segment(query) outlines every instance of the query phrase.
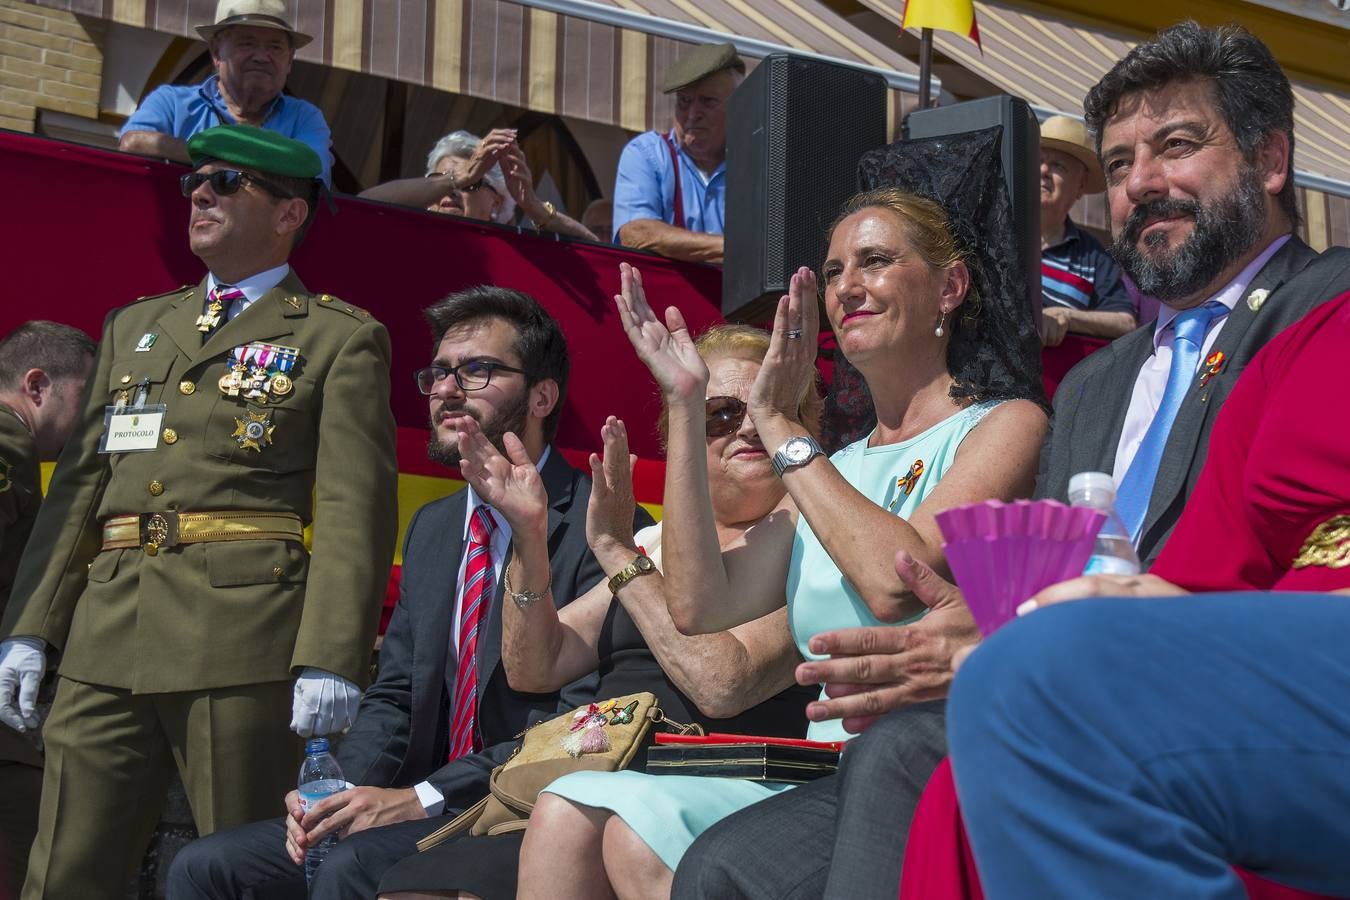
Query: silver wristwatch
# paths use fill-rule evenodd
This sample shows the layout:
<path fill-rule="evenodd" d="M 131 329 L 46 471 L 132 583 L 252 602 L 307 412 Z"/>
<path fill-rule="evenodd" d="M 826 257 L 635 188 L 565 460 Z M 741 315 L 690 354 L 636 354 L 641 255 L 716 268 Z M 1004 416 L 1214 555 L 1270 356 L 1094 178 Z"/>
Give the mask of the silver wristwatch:
<path fill-rule="evenodd" d="M 819 455 L 823 455 L 824 451 L 814 439 L 809 436 L 794 436 L 783 443 L 772 456 L 772 464 L 776 473 L 781 477 L 787 470 L 804 465 Z"/>

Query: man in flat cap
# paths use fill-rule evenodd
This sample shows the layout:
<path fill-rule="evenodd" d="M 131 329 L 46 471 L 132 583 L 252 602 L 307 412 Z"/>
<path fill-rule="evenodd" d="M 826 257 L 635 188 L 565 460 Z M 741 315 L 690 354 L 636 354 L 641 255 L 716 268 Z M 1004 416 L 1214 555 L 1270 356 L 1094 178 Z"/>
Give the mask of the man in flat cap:
<path fill-rule="evenodd" d="M 397 530 L 394 425 L 388 405 L 390 346 L 386 329 L 362 310 L 305 288 L 286 261 L 313 218 L 321 162 L 307 145 L 252 126 L 222 126 L 196 134 L 187 144 L 196 171 L 183 176 L 183 194 L 191 200 L 188 242 L 209 271 L 201 283 L 126 305 L 108 316 L 78 426 L 62 454 L 0 625 L 0 719 L 23 730 L 32 720 L 32 699 L 16 684 L 41 675 L 48 658 L 59 658 L 56 698 L 44 732 L 47 755 L 38 834 L 29 862 L 24 898 L 120 898 L 147 845 L 176 765 L 201 834 L 266 817 L 293 783 L 303 749 L 298 737 L 339 732 L 350 723 L 369 672 L 370 654 Z M 312 525 L 312 551 L 305 548 L 304 529 Z"/>
<path fill-rule="evenodd" d="M 1041 280 L 1043 297 L 1042 344 L 1057 347 L 1068 332 L 1111 340 L 1136 328 L 1136 309 L 1123 284 L 1119 266 L 1093 236 L 1070 221 L 1069 211 L 1084 194 L 1104 191 L 1106 179 L 1083 122 L 1066 116 L 1054 116 L 1042 123 L 1040 136 Z"/>
<path fill-rule="evenodd" d="M 331 186 L 331 133 L 322 113 L 313 103 L 282 93 L 297 50 L 311 42 L 311 37 L 294 29 L 288 22 L 286 0 L 219 0 L 214 24 L 198 26 L 197 31 L 207 43 L 216 73 L 198 85 L 161 85 L 148 95 L 127 121 L 120 132 L 120 150 L 188 163 L 187 141 L 198 132 L 223 124 L 244 124 L 264 127 L 309 145 L 321 160 L 323 182 Z"/>
<path fill-rule="evenodd" d="M 651 131 L 634 138 L 623 150 L 618 166 L 613 204 L 614 240 L 626 246 L 649 250 L 674 259 L 722 263 L 725 196 L 726 117 L 729 99 L 745 74 L 745 65 L 732 44 L 702 45 L 685 54 L 667 73 L 662 91 L 676 96 L 673 127 L 666 133 Z"/>

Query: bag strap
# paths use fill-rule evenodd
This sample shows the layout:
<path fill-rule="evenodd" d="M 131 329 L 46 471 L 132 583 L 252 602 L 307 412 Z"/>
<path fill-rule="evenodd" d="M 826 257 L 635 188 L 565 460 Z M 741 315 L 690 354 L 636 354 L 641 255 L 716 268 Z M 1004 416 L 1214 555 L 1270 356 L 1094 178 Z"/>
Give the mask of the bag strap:
<path fill-rule="evenodd" d="M 682 183 L 679 160 L 676 146 L 667 134 L 662 133 L 662 138 L 669 152 L 674 172 L 673 221 L 674 226 L 681 229 L 685 229 L 685 220 L 682 196 Z"/>
<path fill-rule="evenodd" d="M 445 825 L 415 843 L 419 852 L 425 852 L 457 835 L 461 832 L 467 832 L 483 813 L 487 805 L 489 798 L 485 797 Z"/>

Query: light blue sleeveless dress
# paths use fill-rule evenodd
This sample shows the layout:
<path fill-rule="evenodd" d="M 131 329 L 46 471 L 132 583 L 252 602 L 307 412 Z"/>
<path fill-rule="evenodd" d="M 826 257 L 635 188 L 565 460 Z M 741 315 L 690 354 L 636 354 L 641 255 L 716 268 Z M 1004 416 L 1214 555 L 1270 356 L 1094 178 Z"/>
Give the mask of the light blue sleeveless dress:
<path fill-rule="evenodd" d="M 651 775 L 624 770 L 616 773 L 578 772 L 560 778 L 544 789 L 580 804 L 607 809 L 621 817 L 673 871 L 696 836 L 724 818 L 760 800 L 795 786 L 791 784 L 693 776 Z M 908 517 L 936 486 L 954 460 L 961 441 L 996 403 L 974 404 L 905 442 L 870 448 L 865 438 L 840 450 L 830 458 L 846 480 L 860 492 L 901 517 Z M 809 638 L 823 631 L 852 627 L 882 625 L 840 571 L 811 530 L 804 516 L 799 516 L 786 588 L 789 622 L 795 644 L 804 657 L 821 658 L 806 649 Z M 853 736 L 843 730 L 841 719 L 810 723 L 805 736 L 819 741 L 843 741 Z M 917 461 L 922 461 L 922 471 L 907 494 L 904 486 Z"/>

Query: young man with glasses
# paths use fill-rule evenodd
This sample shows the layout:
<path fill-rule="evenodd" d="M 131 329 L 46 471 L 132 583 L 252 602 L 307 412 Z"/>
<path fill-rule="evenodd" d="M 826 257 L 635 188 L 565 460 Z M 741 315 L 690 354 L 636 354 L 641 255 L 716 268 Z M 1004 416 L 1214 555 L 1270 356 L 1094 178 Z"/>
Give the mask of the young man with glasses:
<path fill-rule="evenodd" d="M 593 674 L 554 693 L 528 694 L 511 689 L 501 662 L 502 604 L 507 601 L 503 575 L 511 555 L 511 534 L 507 519 L 467 488 L 426 505 L 413 515 L 405 537 L 399 599 L 382 645 L 379 671 L 337 753 L 345 775 L 358 786 L 329 798 L 302 815 L 294 790 L 286 797 L 287 816 L 239 828 L 189 845 L 175 860 L 168 880 L 173 899 L 246 897 L 265 884 L 274 896 L 306 897 L 301 863 L 306 848 L 331 833 L 341 834 L 310 887 L 310 898 L 373 897 L 386 868 L 416 852 L 416 842 L 488 794 L 489 771 L 509 756 L 518 734 L 534 723 L 593 700 L 598 677 Z M 591 479 L 571 467 L 551 444 L 566 395 L 570 361 L 559 325 L 530 296 L 504 288 L 480 287 L 453 294 L 425 311 L 436 338 L 431 365 L 414 373 L 418 390 L 427 397 L 430 429 L 428 457 L 452 467 L 461 459 L 455 421 L 471 417 L 500 452 L 506 453 L 504 435 L 513 434 L 536 465 L 550 499 L 551 601 L 560 606 L 585 593 L 605 575 L 587 547 L 584 527 Z M 639 527 L 652 521 L 639 507 L 636 518 Z"/>
<path fill-rule="evenodd" d="M 14 686 L 40 677 L 50 659 L 60 658 L 57 694 L 45 731 L 47 758 L 39 831 L 29 862 L 24 897 L 119 898 L 144 853 L 175 766 L 181 773 L 198 830 L 204 834 L 261 818 L 294 781 L 304 737 L 347 728 L 364 686 L 397 530 L 394 425 L 388 402 L 390 345 L 385 329 L 362 310 L 304 287 L 287 261 L 312 217 L 322 165 L 311 147 L 261 128 L 225 126 L 200 132 L 187 143 L 197 170 L 182 180 L 190 206 L 188 243 L 209 270 L 202 282 L 115 309 L 108 317 L 83 409 L 32 533 L 0 631 L 0 717 L 20 728 L 32 719 L 32 697 Z M 313 525 L 312 551 L 305 548 L 304 529 Z"/>

